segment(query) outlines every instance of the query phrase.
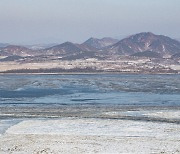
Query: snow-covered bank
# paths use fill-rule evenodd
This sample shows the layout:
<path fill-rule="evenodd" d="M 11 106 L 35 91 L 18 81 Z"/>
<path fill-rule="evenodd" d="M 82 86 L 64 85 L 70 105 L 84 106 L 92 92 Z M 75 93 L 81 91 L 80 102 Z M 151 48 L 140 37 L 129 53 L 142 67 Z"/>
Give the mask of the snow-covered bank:
<path fill-rule="evenodd" d="M 134 153 L 180 153 L 180 125 L 174 124 L 164 123 L 142 122 L 126 120 L 90 119 L 68 118 L 62 118 L 64 119 L 50 120 L 27 120 L 20 122 L 20 123 L 9 128 L 6 132 L 0 139 L 0 153 L 67 153 Z"/>
<path fill-rule="evenodd" d="M 3 119 L 5 120 L 0 120 L 0 136 L 5 133 L 7 129 L 16 124 L 20 122 L 22 120 L 18 119 Z"/>
<path fill-rule="evenodd" d="M 9 128 L 6 132 L 8 134 L 43 134 L 47 135 L 47 134 L 51 135 L 55 134 L 64 135 L 77 135 L 82 136 L 91 135 L 112 136 L 136 136 L 140 137 L 147 136 L 151 137 L 156 136 L 163 136 L 170 135 L 169 129 L 175 129 L 180 132 L 180 126 L 173 124 L 169 124 L 167 125 L 166 123 L 160 124 L 161 123 L 143 122 L 132 121 L 122 120 L 113 120 L 91 119 L 85 119 L 67 118 L 69 119 L 64 118 L 66 119 L 54 120 L 27 120 L 20 123 Z M 170 137 L 177 137 L 177 135 L 172 133 Z M 168 125 L 168 129 L 166 128 Z M 179 136 L 180 138 L 180 133 Z"/>

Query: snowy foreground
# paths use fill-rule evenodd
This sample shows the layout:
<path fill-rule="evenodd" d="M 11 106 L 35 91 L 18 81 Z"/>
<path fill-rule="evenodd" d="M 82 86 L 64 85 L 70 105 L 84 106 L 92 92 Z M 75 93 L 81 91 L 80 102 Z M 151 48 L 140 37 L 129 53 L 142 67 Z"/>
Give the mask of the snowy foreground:
<path fill-rule="evenodd" d="M 78 153 L 110 153 L 114 154 L 119 153 L 133 153 L 142 154 L 154 153 L 180 154 L 180 125 L 171 123 L 160 122 L 140 121 L 124 120 L 112 119 L 90 118 L 62 118 L 58 119 L 38 119 L 24 120 L 8 128 L 5 133 L 0 136 L 0 154 L 15 153 L 30 153 L 28 154 L 35 153 L 58 153 L 56 154 L 63 153 L 67 154 Z M 2 123 L 0 120 L 0 126 Z"/>

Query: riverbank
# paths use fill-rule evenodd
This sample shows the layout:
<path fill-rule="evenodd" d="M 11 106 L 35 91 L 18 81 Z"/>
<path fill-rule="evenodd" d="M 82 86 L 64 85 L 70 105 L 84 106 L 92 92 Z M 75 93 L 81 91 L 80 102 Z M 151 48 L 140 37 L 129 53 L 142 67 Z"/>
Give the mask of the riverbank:
<path fill-rule="evenodd" d="M 133 153 L 137 154 L 150 153 L 171 153 L 178 154 L 180 151 L 180 125 L 175 124 L 137 121 L 126 120 L 106 119 L 95 119 L 91 118 L 87 119 L 81 118 L 63 118 L 61 119 L 56 119 L 52 120 L 44 119 L 25 120 L 7 129 L 6 133 L 0 137 L 0 153 L 4 154 L 7 153 L 54 153 L 60 153 L 64 154 L 69 153 L 114 153 Z"/>

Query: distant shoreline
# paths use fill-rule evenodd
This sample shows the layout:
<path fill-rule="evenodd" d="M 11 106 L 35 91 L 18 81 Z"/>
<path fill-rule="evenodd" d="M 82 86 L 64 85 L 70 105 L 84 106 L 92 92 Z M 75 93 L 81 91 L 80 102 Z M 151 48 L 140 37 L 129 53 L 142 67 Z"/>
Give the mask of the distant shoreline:
<path fill-rule="evenodd" d="M 122 74 L 133 75 L 131 74 L 136 75 L 142 75 L 140 74 L 149 75 L 180 75 L 180 73 L 156 73 L 152 72 L 154 73 L 146 72 L 65 72 L 49 73 L 16 73 L 0 72 L 0 75 L 89 75 L 87 74 L 91 75 L 112 74 Z"/>

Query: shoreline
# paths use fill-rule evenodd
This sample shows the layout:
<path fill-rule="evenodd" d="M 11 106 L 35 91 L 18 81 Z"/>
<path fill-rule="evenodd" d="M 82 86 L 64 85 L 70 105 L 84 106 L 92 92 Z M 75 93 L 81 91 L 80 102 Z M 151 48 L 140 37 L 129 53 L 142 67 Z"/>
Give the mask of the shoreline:
<path fill-rule="evenodd" d="M 171 153 L 178 154 L 180 151 L 179 145 L 180 135 L 180 125 L 175 124 L 150 122 L 138 121 L 131 121 L 112 119 L 100 119 L 72 118 L 62 118 L 60 119 L 25 119 L 11 126 L 6 130 L 4 134 L 0 136 L 0 153 L 4 154 L 9 153 L 54 153 L 52 154 L 60 153 L 64 154 L 71 153 L 77 153 L 81 154 L 88 153 L 131 153 L 135 154 L 152 153 Z"/>
<path fill-rule="evenodd" d="M 179 73 L 155 73 L 139 72 L 141 73 L 135 72 L 63 72 L 57 73 L 59 72 L 55 73 L 4 73 L 0 72 L 0 75 L 101 75 L 106 74 L 104 75 L 108 74 L 107 75 L 111 74 L 114 75 L 118 74 L 116 75 L 120 74 L 118 75 L 122 74 L 125 75 L 123 74 L 132 75 L 180 75 L 180 71 Z"/>
<path fill-rule="evenodd" d="M 85 118 L 89 119 L 89 118 L 113 120 L 124 120 L 131 121 L 129 120 L 138 121 L 150 122 L 165 123 L 180 124 L 180 106 L 173 106 L 169 107 L 161 106 L 143 106 L 145 107 L 139 106 L 116 106 L 118 105 L 112 106 L 101 106 L 95 105 L 91 106 L 87 105 L 83 106 L 79 105 L 75 105 L 71 106 L 67 105 L 69 106 L 62 106 L 50 108 L 46 107 L 0 107 L 0 120 L 7 119 L 28 119 L 45 118 L 49 119 L 68 118 Z"/>

